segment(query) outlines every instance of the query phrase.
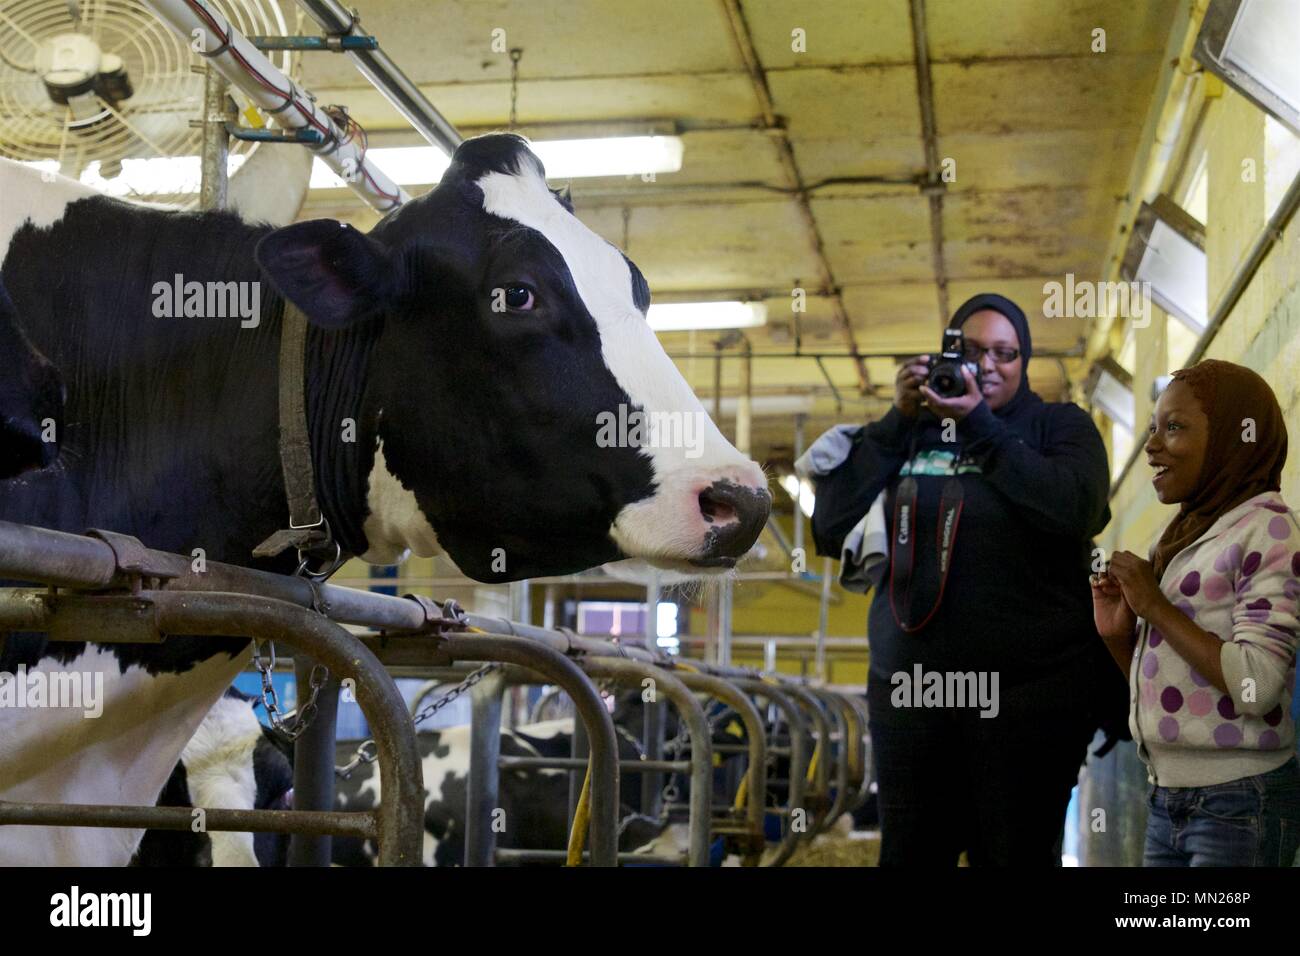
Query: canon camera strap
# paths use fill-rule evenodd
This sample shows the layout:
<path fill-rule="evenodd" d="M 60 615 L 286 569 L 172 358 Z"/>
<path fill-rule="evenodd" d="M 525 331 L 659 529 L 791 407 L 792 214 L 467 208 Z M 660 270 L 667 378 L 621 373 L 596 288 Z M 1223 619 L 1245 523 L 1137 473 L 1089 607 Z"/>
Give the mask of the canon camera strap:
<path fill-rule="evenodd" d="M 952 561 L 952 554 L 963 504 L 963 489 L 958 477 L 950 476 L 943 486 L 937 531 L 939 574 L 938 592 L 928 610 L 919 622 L 913 623 L 912 605 L 917 531 L 918 484 L 910 474 L 897 487 L 893 523 L 894 533 L 891 551 L 890 604 L 895 620 L 905 633 L 915 633 L 924 627 L 936 613 L 941 603 Z M 902 600 L 902 615 L 899 606 L 900 595 Z"/>

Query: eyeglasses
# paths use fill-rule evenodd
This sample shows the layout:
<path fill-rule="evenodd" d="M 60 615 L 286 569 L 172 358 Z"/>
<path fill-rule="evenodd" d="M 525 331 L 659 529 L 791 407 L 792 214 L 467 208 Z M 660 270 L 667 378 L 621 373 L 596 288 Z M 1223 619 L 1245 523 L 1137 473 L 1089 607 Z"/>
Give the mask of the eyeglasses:
<path fill-rule="evenodd" d="M 967 362 L 979 363 L 985 353 L 991 354 L 996 362 L 1000 364 L 1006 364 L 1014 361 L 1021 354 L 1018 349 L 1004 346 L 984 347 L 968 342 L 964 346 L 963 357 Z"/>

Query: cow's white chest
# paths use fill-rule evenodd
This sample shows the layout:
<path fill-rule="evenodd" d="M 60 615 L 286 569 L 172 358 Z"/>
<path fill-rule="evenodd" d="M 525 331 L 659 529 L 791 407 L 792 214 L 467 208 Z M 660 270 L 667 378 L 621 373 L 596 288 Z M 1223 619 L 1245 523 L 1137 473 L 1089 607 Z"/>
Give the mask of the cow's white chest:
<path fill-rule="evenodd" d="M 363 526 L 369 547 L 361 559 L 371 564 L 384 565 L 399 563 L 411 554 L 420 557 L 431 557 L 442 552 L 435 532 L 421 510 L 413 492 L 406 488 L 388 468 L 381 445 L 376 449 L 375 461 L 370 475 L 367 503 L 370 512 Z"/>
<path fill-rule="evenodd" d="M 103 708 L 100 717 L 87 717 L 83 708 L 0 708 L 0 799 L 16 801 L 152 806 L 201 720 L 246 663 L 242 654 L 232 659 L 221 653 L 181 674 L 151 675 L 136 665 L 122 673 L 116 656 L 91 644 L 81 656 L 67 664 L 45 659 L 29 671 L 103 674 Z M 143 830 L 130 829 L 11 826 L 0 828 L 0 865 L 125 865 L 137 847 Z"/>

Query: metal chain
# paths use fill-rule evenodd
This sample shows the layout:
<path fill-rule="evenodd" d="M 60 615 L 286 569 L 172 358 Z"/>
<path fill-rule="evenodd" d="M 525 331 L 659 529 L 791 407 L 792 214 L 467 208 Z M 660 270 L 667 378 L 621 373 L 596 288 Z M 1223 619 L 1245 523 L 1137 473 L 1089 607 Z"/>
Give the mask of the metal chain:
<path fill-rule="evenodd" d="M 488 674 L 500 669 L 502 665 L 497 662 L 490 662 L 472 672 L 449 692 L 431 703 L 424 706 L 412 717 L 412 723 L 416 726 L 428 719 L 484 679 Z"/>
<path fill-rule="evenodd" d="M 680 796 L 680 792 L 677 783 L 681 771 L 674 771 L 668 777 L 660 795 L 660 810 L 658 816 L 658 822 L 665 826 L 668 822 L 670 811 L 670 804 L 677 802 Z M 665 756 L 671 755 L 673 759 L 677 759 L 686 748 L 689 737 L 689 729 L 686 721 L 679 718 L 677 732 L 673 739 L 665 743 L 663 750 Z"/>
<path fill-rule="evenodd" d="M 513 48 L 508 52 L 511 60 L 510 99 L 509 130 L 514 131 L 517 126 L 517 106 L 519 62 L 523 52 L 522 48 Z"/>
<path fill-rule="evenodd" d="M 471 673 L 451 690 L 430 703 L 423 706 L 412 718 L 412 725 L 416 726 L 429 719 L 481 681 L 488 675 L 502 666 L 499 662 L 489 662 Z M 347 764 L 335 768 L 336 774 L 342 779 L 347 779 L 360 765 L 373 763 L 378 755 L 373 737 L 360 744 Z"/>
<path fill-rule="evenodd" d="M 615 724 L 615 729 L 616 733 L 631 745 L 637 751 L 638 759 L 643 760 L 647 759 L 647 755 L 639 739 L 633 734 L 621 725 Z"/>
<path fill-rule="evenodd" d="M 329 678 L 328 669 L 318 663 L 313 666 L 309 679 L 310 694 L 307 702 L 289 713 L 282 713 L 272 677 L 276 664 L 274 641 L 268 641 L 270 652 L 269 663 L 263 659 L 261 652 L 262 642 L 254 642 L 253 663 L 261 678 L 261 700 L 272 726 L 291 741 L 297 740 L 310 726 L 317 714 L 317 702 L 320 691 Z M 291 728 L 285 721 L 290 719 L 294 720 Z"/>

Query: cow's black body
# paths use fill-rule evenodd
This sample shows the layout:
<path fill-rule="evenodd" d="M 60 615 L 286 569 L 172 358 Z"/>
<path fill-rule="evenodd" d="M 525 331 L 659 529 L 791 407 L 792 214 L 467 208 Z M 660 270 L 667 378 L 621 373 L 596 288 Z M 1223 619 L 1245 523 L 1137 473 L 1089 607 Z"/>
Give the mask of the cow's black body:
<path fill-rule="evenodd" d="M 39 352 L 35 350 L 19 328 L 16 311 L 2 283 L 0 283 L 0 480 L 13 477 L 31 469 L 44 467 L 52 463 L 57 452 L 57 439 L 62 427 L 63 387 L 57 372 Z M 52 441 L 46 441 L 46 422 L 52 427 Z"/>
<path fill-rule="evenodd" d="M 253 562 L 250 550 L 288 519 L 277 451 L 277 343 L 283 302 L 264 280 L 254 258 L 255 243 L 267 232 L 226 213 L 174 214 L 97 197 L 70 204 L 63 219 L 46 230 L 26 226 L 13 237 L 5 262 L 4 280 L 21 314 L 44 317 L 27 325 L 28 336 L 59 366 L 68 370 L 69 399 L 60 466 L 6 485 L 0 495 L 0 519 L 75 532 L 97 527 L 133 534 L 153 548 L 186 554 L 201 548 L 205 559 L 291 571 L 290 561 Z M 180 273 L 188 280 L 262 281 L 264 310 L 258 328 L 241 329 L 238 319 L 154 317 L 152 279 Z M 154 670 L 176 671 L 214 652 L 212 641 L 175 637 L 161 646 L 113 645 L 124 667 L 136 662 Z M 13 636 L 0 657 L 0 670 L 35 662 L 47 652 L 61 660 L 75 659 L 84 645 L 68 643 L 48 648 L 42 635 Z M 313 332 L 308 341 L 313 354 L 363 353 L 374 332 L 364 328 L 350 332 Z M 322 361 L 309 362 L 308 402 L 319 409 L 324 394 L 349 385 L 344 375 L 327 382 Z M 330 476 L 361 451 L 334 448 Z M 93 321 L 109 302 L 114 321 Z M 219 649 L 234 654 L 246 641 L 231 641 Z M 354 480 L 354 500 L 363 493 Z"/>

